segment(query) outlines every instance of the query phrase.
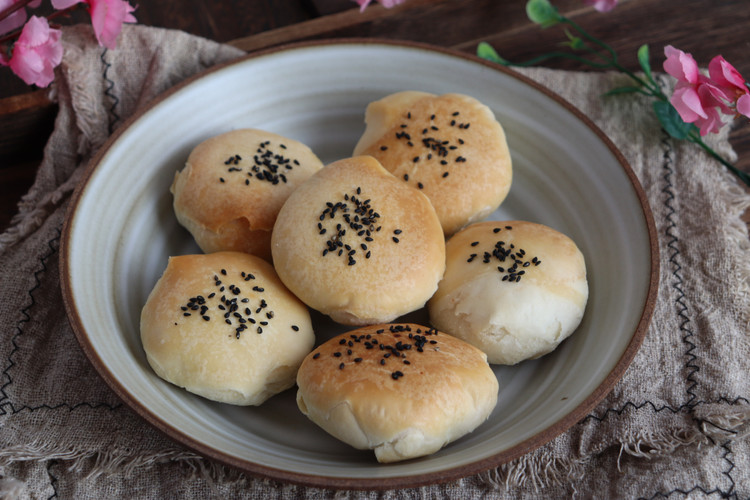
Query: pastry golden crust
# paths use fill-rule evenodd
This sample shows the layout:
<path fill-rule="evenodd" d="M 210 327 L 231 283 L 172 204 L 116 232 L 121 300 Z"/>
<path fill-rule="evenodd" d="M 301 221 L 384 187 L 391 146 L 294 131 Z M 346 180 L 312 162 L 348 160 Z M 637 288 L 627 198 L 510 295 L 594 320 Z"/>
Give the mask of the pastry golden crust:
<path fill-rule="evenodd" d="M 473 224 L 454 235 L 447 243 L 447 266 L 445 276 L 428 305 L 431 323 L 437 328 L 463 339 L 483 350 L 492 364 L 514 364 L 526 359 L 533 359 L 552 351 L 577 328 L 582 319 L 588 296 L 588 287 L 584 257 L 574 242 L 566 236 L 544 225 L 523 221 L 487 222 Z"/>
<path fill-rule="evenodd" d="M 395 176 L 425 193 L 434 205 L 446 235 L 450 235 L 467 224 L 483 219 L 498 207 L 508 194 L 512 180 L 512 163 L 504 132 L 489 108 L 472 97 L 459 94 L 447 94 L 439 96 L 423 92 L 407 91 L 390 95 L 368 105 L 365 116 L 366 129 L 354 150 L 354 155 L 368 154 L 374 157 Z"/>
<path fill-rule="evenodd" d="M 297 368 L 315 343 L 308 309 L 282 285 L 270 264 L 255 256 L 237 252 L 219 252 L 206 255 L 187 255 L 170 258 L 167 268 L 148 297 L 141 314 L 141 339 L 149 363 L 159 376 L 172 383 L 211 400 L 240 405 L 258 405 L 273 395 L 294 385 Z"/>
<path fill-rule="evenodd" d="M 392 462 L 431 454 L 474 429 L 486 420 L 497 403 L 498 382 L 483 353 L 471 345 L 436 330 L 409 323 L 379 325 L 364 327 L 336 337 L 318 347 L 306 357 L 297 375 L 298 390 L 297 401 L 301 411 L 330 434 L 358 449 L 373 449 L 379 462 Z"/>
<path fill-rule="evenodd" d="M 422 307 L 436 289 L 445 267 L 445 250 L 444 237 L 433 207 L 425 196 L 396 179 L 371 157 L 364 156 L 340 160 L 325 167 L 297 189 L 282 207 L 273 230 L 272 247 L 274 266 L 285 285 L 305 303 L 340 323 L 358 325 L 385 322 Z"/>
<path fill-rule="evenodd" d="M 174 196 L 173 207 L 178 220 L 192 234 L 202 251 L 206 253 L 229 250 L 256 254 L 270 261 L 270 235 L 277 213 L 290 193 L 312 174 L 324 166 L 308 147 L 301 143 L 269 132 L 253 129 L 242 129 L 229 132 L 207 139 L 194 148 L 187 161 L 184 169 L 176 174 L 171 189 Z"/>

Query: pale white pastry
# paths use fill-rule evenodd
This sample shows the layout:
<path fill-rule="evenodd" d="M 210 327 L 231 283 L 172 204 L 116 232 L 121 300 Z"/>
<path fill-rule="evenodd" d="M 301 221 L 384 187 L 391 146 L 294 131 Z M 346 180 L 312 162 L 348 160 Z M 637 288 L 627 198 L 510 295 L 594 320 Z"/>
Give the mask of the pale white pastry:
<path fill-rule="evenodd" d="M 411 188 L 391 175 L 371 156 L 341 159 L 320 170 L 293 192 L 280 211 L 272 234 L 272 253 L 274 265 L 283 283 L 306 304 L 343 324 L 358 325 L 386 322 L 422 307 L 435 291 L 445 268 L 445 240 L 435 210 L 425 195 Z"/>
<path fill-rule="evenodd" d="M 467 224 L 483 219 L 497 208 L 508 194 L 512 180 L 512 163 L 504 131 L 491 109 L 473 97 L 455 93 L 439 95 L 415 91 L 404 91 L 389 95 L 368 105 L 365 114 L 366 129 L 354 149 L 354 155 L 371 154 L 389 171 L 409 185 L 425 193 L 434 205 L 446 235 L 450 235 Z"/>
<path fill-rule="evenodd" d="M 270 397 L 294 385 L 297 370 L 303 359 L 313 347 L 315 339 L 308 308 L 284 287 L 270 264 L 258 257 L 238 252 L 219 252 L 211 254 L 173 256 L 150 294 L 142 310 L 140 325 L 142 343 L 149 363 L 158 376 L 191 392 L 212 400 L 239 405 L 259 405 Z"/>
<path fill-rule="evenodd" d="M 472 431 L 485 422 L 497 403 L 498 380 L 480 350 L 452 336 L 419 325 L 406 323 L 366 326 L 336 337 L 318 347 L 306 357 L 297 375 L 297 402 L 301 411 L 328 433 L 358 449 L 373 449 L 378 462 L 393 462 L 432 454 L 451 442 Z"/>
<path fill-rule="evenodd" d="M 469 342 L 485 352 L 490 363 L 512 365 L 524 360 L 536 358 L 552 351 L 577 328 L 582 319 L 588 298 L 588 285 L 584 257 L 570 237 L 544 225 L 523 221 L 489 222 L 474 223 L 454 235 L 447 243 L 445 276 L 428 305 L 430 320 L 435 327 Z"/>
<path fill-rule="evenodd" d="M 192 235 L 203 252 L 240 251 L 258 255 L 270 261 L 270 245 L 271 233 L 277 213 L 290 193 L 302 182 L 324 166 L 311 149 L 300 142 L 266 131 L 254 129 L 238 129 L 212 137 L 200 143 L 192 150 L 183 169 L 176 174 L 171 187 L 174 211 L 178 220 Z"/>

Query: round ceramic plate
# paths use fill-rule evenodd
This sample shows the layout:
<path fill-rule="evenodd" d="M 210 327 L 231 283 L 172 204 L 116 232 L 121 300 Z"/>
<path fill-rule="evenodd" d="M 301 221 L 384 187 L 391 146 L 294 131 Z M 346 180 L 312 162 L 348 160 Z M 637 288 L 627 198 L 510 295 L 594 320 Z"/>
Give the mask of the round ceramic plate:
<path fill-rule="evenodd" d="M 175 88 L 121 127 L 97 156 L 76 193 L 64 228 L 62 256 L 64 298 L 71 323 L 87 356 L 113 390 L 143 418 L 174 439 L 200 453 L 253 474 L 309 485 L 337 488 L 391 488 L 422 485 L 466 476 L 509 461 L 547 442 L 588 414 L 622 375 L 643 339 L 655 299 L 658 261 L 654 225 L 641 188 L 620 153 L 586 118 L 559 98 L 511 72 L 461 53 L 420 45 L 350 40 L 297 45 L 257 54 L 211 70 Z M 401 90 L 419 90 L 438 94 L 456 92 L 471 95 L 489 106 L 505 128 L 515 168 L 510 195 L 491 219 L 522 219 L 549 225 L 576 240 L 586 259 L 591 291 L 583 322 L 575 333 L 550 355 L 511 367 L 494 367 L 500 382 L 499 402 L 486 424 L 429 457 L 385 465 L 377 464 L 371 451 L 355 450 L 324 433 L 296 409 L 294 388 L 274 397 L 259 407 L 238 407 L 210 402 L 163 381 L 150 369 L 139 339 L 139 316 L 148 294 L 165 268 L 168 256 L 199 252 L 189 234 L 178 225 L 172 211 L 169 185 L 193 147 L 206 138 L 243 126 L 268 130 L 307 143 L 325 163 L 349 156 L 364 128 L 363 116 L 367 103 Z M 345 329 L 315 314 L 316 333 L 320 342 Z"/>

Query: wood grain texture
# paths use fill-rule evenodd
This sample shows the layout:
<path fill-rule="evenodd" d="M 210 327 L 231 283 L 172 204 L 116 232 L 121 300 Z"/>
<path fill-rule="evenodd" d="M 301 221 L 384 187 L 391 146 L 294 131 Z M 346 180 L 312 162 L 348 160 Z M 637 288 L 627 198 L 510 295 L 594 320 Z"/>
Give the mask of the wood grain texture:
<path fill-rule="evenodd" d="M 487 41 L 504 57 L 513 61 L 522 61 L 556 49 L 565 34 L 560 27 L 542 29 L 530 23 L 525 12 L 525 0 L 410 0 L 390 10 L 374 3 L 361 13 L 354 0 L 257 0 L 251 1 L 165 0 L 139 3 L 136 15 L 140 24 L 179 30 L 234 45 L 248 52 L 297 41 L 353 37 L 417 41 L 474 53 L 479 42 Z M 654 70 L 660 70 L 663 59 L 663 47 L 670 44 L 692 54 L 702 67 L 715 55 L 721 54 L 746 76 L 750 76 L 750 38 L 746 35 L 750 22 L 750 10 L 744 0 L 622 0 L 613 12 L 602 14 L 584 5 L 581 0 L 554 0 L 554 6 L 593 35 L 609 43 L 620 56 L 620 64 L 632 70 L 639 70 L 635 52 L 643 44 L 650 45 Z M 0 67 L 0 174 L 2 201 L 0 205 L 0 231 L 7 227 L 18 200 L 28 189 L 33 179 L 29 173 L 42 157 L 42 148 L 52 129 L 55 111 L 41 91 L 34 92 L 4 67 Z M 742 116 L 734 122 L 730 140 L 739 157 L 736 166 L 750 173 L 750 123 Z M 571 60 L 550 60 L 543 63 L 547 67 L 576 70 L 592 70 Z M 68 22 L 88 22 L 87 13 L 79 11 Z"/>

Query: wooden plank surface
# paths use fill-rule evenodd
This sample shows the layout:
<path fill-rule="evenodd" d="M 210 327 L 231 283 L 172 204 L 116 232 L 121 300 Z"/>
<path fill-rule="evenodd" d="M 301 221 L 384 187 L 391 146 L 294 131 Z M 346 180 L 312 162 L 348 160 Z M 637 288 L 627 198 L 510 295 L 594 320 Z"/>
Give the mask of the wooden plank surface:
<path fill-rule="evenodd" d="M 374 3 L 363 12 L 351 0 L 256 0 L 252 1 L 165 0 L 140 3 L 136 14 L 141 24 L 181 30 L 251 51 L 296 41 L 351 37 L 366 37 L 418 41 L 474 53 L 479 42 L 488 41 L 506 58 L 520 61 L 554 49 L 564 36 L 559 28 L 541 29 L 530 23 L 525 14 L 525 0 L 410 0 L 390 10 Z M 561 12 L 613 46 L 620 55 L 622 65 L 637 71 L 636 49 L 642 44 L 650 44 L 655 68 L 660 69 L 664 46 L 670 44 L 693 54 L 704 67 L 715 54 L 722 54 L 743 74 L 750 77 L 750 59 L 747 55 L 750 44 L 750 10 L 744 0 L 622 0 L 614 11 L 604 14 L 595 11 L 578 0 L 553 0 Z M 16 210 L 16 204 L 31 184 L 34 170 L 42 156 L 42 147 L 52 129 L 55 110 L 45 98 L 43 91 L 33 92 L 5 68 L 0 68 L 0 231 L 5 228 Z M 746 118 L 736 120 L 730 139 L 739 156 L 738 167 L 750 173 L 750 126 Z M 571 61 L 554 60 L 544 63 L 548 67 L 579 70 L 589 69 Z M 78 12 L 71 22 L 87 22 L 85 15 Z"/>

